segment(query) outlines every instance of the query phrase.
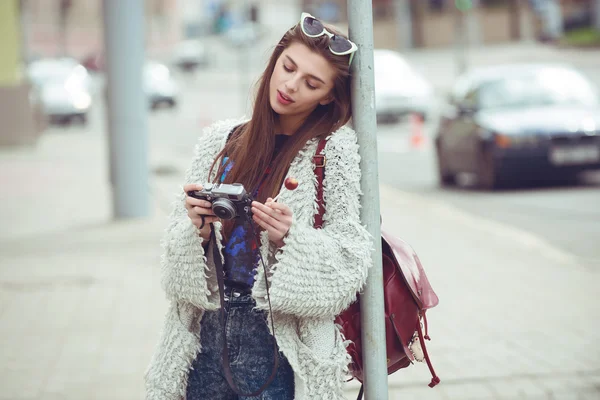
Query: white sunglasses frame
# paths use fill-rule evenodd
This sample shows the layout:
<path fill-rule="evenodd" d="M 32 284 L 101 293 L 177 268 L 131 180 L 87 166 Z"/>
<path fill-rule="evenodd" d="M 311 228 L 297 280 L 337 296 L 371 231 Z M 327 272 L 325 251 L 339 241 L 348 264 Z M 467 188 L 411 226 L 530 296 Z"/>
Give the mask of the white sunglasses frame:
<path fill-rule="evenodd" d="M 311 18 L 315 20 L 319 20 L 317 18 L 308 13 L 304 12 L 301 14 L 300 25 L 301 29 L 304 34 L 309 37 L 314 38 L 322 36 L 327 35 L 330 39 L 336 35 L 328 31 L 325 27 L 321 21 L 319 21 L 323 26 L 323 30 L 319 34 L 311 35 L 306 32 L 304 28 L 304 20 L 307 18 Z M 341 56 L 350 54 L 349 65 L 351 65 L 354 55 L 358 48 L 356 44 L 348 39 L 344 38 L 351 44 L 351 48 L 349 50 L 342 52 L 337 52 L 332 49 L 330 44 L 329 49 L 331 53 L 336 55 Z"/>

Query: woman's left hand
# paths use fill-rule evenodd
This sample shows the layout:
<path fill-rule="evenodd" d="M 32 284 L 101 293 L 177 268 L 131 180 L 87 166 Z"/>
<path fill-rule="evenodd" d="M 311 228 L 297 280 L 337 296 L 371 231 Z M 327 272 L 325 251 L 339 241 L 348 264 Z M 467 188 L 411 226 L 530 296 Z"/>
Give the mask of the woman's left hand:
<path fill-rule="evenodd" d="M 283 239 L 288 232 L 292 224 L 293 218 L 293 213 L 291 209 L 284 204 L 273 202 L 272 198 L 268 198 L 265 204 L 255 201 L 252 204 L 253 220 L 260 226 L 265 229 L 268 233 L 269 240 L 275 243 L 279 247 L 284 246 Z"/>

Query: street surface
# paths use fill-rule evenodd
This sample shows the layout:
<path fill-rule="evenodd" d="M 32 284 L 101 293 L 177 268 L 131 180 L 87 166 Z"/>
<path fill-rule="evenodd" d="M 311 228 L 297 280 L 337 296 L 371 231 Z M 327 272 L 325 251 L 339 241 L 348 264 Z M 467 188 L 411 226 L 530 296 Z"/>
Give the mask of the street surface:
<path fill-rule="evenodd" d="M 153 217 L 138 220 L 111 222 L 111 198 L 107 176 L 107 141 L 102 103 L 97 106 L 88 126 L 51 127 L 35 149 L 0 149 L 0 341 L 3 355 L 0 359 L 0 400 L 75 399 L 129 400 L 143 398 L 142 376 L 158 336 L 166 306 L 159 280 L 159 242 L 174 193 L 179 190 L 201 128 L 218 119 L 241 116 L 246 110 L 251 79 L 257 78 L 262 61 L 254 55 L 264 55 L 278 32 L 275 28 L 269 37 L 245 49 L 232 50 L 214 39 L 215 64 L 192 75 L 177 74 L 183 91 L 177 110 L 160 110 L 149 115 L 150 161 L 153 176 L 148 189 L 155 206 Z M 430 378 L 425 364 L 414 365 L 389 377 L 390 399 L 486 400 L 491 399 L 600 399 L 600 303 L 597 296 L 600 279 L 600 174 L 587 174 L 573 185 L 515 188 L 498 192 L 480 192 L 467 185 L 447 190 L 437 186 L 431 141 L 435 123 L 426 125 L 424 146 L 411 146 L 411 124 L 406 120 L 378 127 L 381 208 L 385 226 L 415 247 L 441 303 L 428 313 L 431 338 L 427 348 L 442 383 L 434 389 L 427 388 Z M 528 44 L 486 50 L 473 55 L 473 63 L 529 58 L 552 60 L 566 55 Z M 453 79 L 443 66 L 451 65 L 452 55 L 442 50 L 410 53 L 442 91 Z M 580 57 L 568 52 L 569 62 L 582 64 L 600 83 L 600 54 L 583 53 Z M 296 10 L 281 15 L 271 9 L 282 27 L 295 22 Z M 349 383 L 348 399 L 355 398 L 356 382 Z"/>

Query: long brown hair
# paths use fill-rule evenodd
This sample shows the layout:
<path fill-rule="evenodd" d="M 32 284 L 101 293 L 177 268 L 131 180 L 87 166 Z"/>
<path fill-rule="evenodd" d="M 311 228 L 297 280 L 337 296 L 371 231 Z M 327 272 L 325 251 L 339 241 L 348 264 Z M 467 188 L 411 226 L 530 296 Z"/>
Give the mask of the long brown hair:
<path fill-rule="evenodd" d="M 233 166 L 226 176 L 224 183 L 242 183 L 248 192 L 252 193 L 264 176 L 266 169 L 270 166 L 271 170 L 265 180 L 256 200 L 263 202 L 269 197 L 274 197 L 280 189 L 290 164 L 296 155 L 311 138 L 323 137 L 345 125 L 351 117 L 351 102 L 349 56 L 336 56 L 329 49 L 329 37 L 324 35 L 315 39 L 305 36 L 298 24 L 286 32 L 275 48 L 259 81 L 251 120 L 237 128 L 224 148 L 217 156 L 212 165 L 209 174 L 210 178 L 216 165 L 227 155 L 233 162 Z M 307 118 L 296 132 L 288 138 L 277 155 L 273 156 L 278 115 L 271 109 L 269 91 L 271 78 L 277 62 L 284 50 L 295 42 L 302 43 L 325 58 L 337 71 L 332 93 L 334 100 L 326 105 L 319 105 Z M 219 180 L 224 169 L 224 165 L 218 165 L 215 181 Z M 341 36 L 333 27 L 325 26 L 329 31 Z"/>

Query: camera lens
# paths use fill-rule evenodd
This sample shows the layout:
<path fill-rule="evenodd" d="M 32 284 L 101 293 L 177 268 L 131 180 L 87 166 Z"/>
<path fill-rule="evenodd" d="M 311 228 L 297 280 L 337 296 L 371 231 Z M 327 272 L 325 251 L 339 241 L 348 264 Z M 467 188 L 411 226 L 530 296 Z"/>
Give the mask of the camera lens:
<path fill-rule="evenodd" d="M 227 220 L 232 219 L 236 217 L 236 209 L 234 205 L 229 199 L 220 198 L 212 203 L 212 209 L 216 216 L 222 219 Z"/>

